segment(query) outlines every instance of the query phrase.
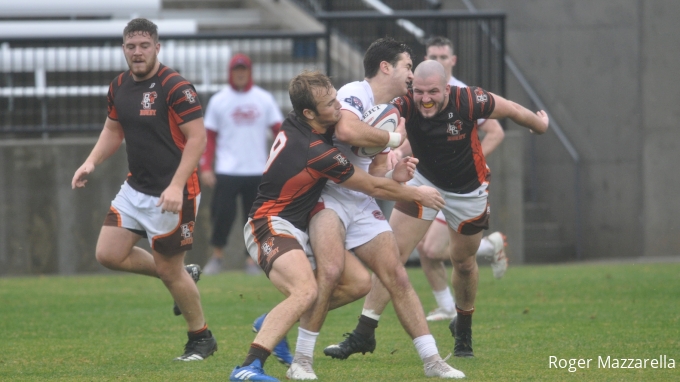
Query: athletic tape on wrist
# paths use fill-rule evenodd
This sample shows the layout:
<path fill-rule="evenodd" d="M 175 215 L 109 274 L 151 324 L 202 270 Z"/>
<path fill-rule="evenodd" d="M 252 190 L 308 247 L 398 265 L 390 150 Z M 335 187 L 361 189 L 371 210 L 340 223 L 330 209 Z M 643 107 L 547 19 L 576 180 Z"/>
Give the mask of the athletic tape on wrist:
<path fill-rule="evenodd" d="M 393 170 L 389 170 L 385 175 L 386 178 L 393 179 L 392 177 L 393 175 Z"/>
<path fill-rule="evenodd" d="M 394 148 L 400 146 L 401 142 L 401 133 L 389 132 L 389 140 L 387 146 L 387 147 Z"/>

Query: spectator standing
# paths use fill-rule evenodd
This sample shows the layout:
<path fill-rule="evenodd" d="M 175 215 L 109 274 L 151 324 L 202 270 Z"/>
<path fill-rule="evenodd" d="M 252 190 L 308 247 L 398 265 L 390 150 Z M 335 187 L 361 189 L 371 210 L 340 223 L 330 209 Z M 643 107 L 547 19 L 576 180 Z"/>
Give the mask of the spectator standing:
<path fill-rule="evenodd" d="M 237 197 L 241 196 L 242 216 L 245 222 L 256 196 L 268 156 L 270 132 L 277 134 L 283 120 L 282 113 L 272 94 L 253 83 L 251 58 L 239 52 L 229 62 L 229 86 L 214 95 L 207 105 L 205 116 L 208 143 L 200 163 L 200 178 L 203 185 L 215 188 L 211 204 L 212 233 L 210 241 L 212 248 L 212 254 L 203 271 L 207 275 L 220 273 L 224 265 L 224 255 L 223 250 L 227 243 L 227 239 L 237 215 Z M 259 266 L 255 264 L 246 251 L 246 271 L 251 274 L 261 274 Z"/>

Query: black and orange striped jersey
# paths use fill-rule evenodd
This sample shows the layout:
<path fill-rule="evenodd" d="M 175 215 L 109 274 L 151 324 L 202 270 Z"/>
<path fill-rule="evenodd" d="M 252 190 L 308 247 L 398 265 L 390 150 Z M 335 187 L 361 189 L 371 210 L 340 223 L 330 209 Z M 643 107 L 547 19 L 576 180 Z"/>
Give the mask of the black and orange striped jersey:
<path fill-rule="evenodd" d="M 315 131 L 305 122 L 299 120 L 292 111 L 284 121 L 271 149 L 259 188 L 257 197 L 249 214 L 250 218 L 257 219 L 270 216 L 277 216 L 288 221 L 300 230 L 306 230 L 310 212 L 316 204 L 328 179 L 340 184 L 354 174 L 354 167 L 344 155 L 333 145 L 329 134 L 320 134 Z"/>
<path fill-rule="evenodd" d="M 179 165 L 186 140 L 178 126 L 203 116 L 202 108 L 195 89 L 191 83 L 183 78 L 174 70 L 161 64 L 157 74 L 144 81 L 136 82 L 129 71 L 122 73 L 111 82 L 108 93 L 108 117 L 122 124 L 125 139 L 129 170 L 128 182 L 133 189 L 149 195 L 160 196 L 170 183 Z M 191 198 L 201 192 L 195 169 L 187 182 L 184 192 Z"/>
<path fill-rule="evenodd" d="M 479 187 L 489 176 L 477 131 L 477 119 L 488 118 L 494 109 L 495 103 L 493 96 L 480 87 L 451 87 L 448 104 L 444 109 L 432 118 L 425 118 L 419 113 L 411 91 L 405 96 L 399 97 L 392 101 L 399 109 L 401 115 L 406 121 L 406 130 L 413 154 L 419 161 L 417 168 L 422 175 L 436 186 L 446 191 L 457 193 L 468 193 Z"/>

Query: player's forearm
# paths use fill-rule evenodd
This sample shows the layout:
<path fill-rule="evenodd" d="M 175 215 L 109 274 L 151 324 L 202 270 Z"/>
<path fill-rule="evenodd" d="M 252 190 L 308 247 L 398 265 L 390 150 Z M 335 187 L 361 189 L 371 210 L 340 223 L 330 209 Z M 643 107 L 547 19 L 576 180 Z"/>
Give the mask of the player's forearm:
<path fill-rule="evenodd" d="M 376 177 L 384 177 L 388 170 L 388 164 L 387 160 L 388 154 L 386 153 L 379 153 L 374 159 L 369 166 L 369 174 Z"/>
<path fill-rule="evenodd" d="M 396 201 L 412 202 L 413 201 L 420 201 L 420 195 L 417 188 L 412 186 L 404 185 L 390 179 L 384 178 L 375 178 L 374 187 L 367 193 L 371 196 L 378 199 Z"/>
<path fill-rule="evenodd" d="M 479 128 L 486 133 L 485 134 L 481 142 L 482 151 L 484 156 L 487 156 L 497 148 L 503 140 L 505 134 L 500 124 L 495 120 L 486 120 L 482 126 L 484 126 L 487 128 L 481 127 Z"/>
<path fill-rule="evenodd" d="M 539 134 L 543 134 L 547 129 L 537 115 L 528 109 L 516 103 L 510 101 L 511 105 L 515 112 L 511 113 L 509 117 L 512 121 L 520 125 L 528 128 L 535 133 Z"/>
<path fill-rule="evenodd" d="M 389 132 L 372 127 L 357 119 L 349 120 L 343 116 L 336 126 L 335 133 L 336 138 L 341 141 L 357 147 L 374 147 L 387 145 L 390 137 Z"/>
<path fill-rule="evenodd" d="M 206 138 L 204 134 L 203 135 L 191 136 L 187 139 L 181 159 L 180 163 L 172 179 L 171 184 L 172 185 L 183 188 L 189 178 L 198 165 L 200 158 L 206 147 Z"/>

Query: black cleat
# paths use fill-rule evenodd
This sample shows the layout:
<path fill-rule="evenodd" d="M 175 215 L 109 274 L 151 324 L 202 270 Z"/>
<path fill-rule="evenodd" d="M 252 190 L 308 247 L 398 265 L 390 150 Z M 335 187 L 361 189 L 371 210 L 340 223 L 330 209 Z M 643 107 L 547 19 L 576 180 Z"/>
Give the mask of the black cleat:
<path fill-rule="evenodd" d="M 209 330 L 209 337 L 200 338 L 195 340 L 190 340 L 186 343 L 184 353 L 183 355 L 174 359 L 176 361 L 201 361 L 213 354 L 218 349 L 216 340 Z"/>
<path fill-rule="evenodd" d="M 350 333 L 345 333 L 343 336 L 347 338 L 338 344 L 330 345 L 323 350 L 324 354 L 333 358 L 342 359 L 346 359 L 351 355 L 357 353 L 365 354 L 366 352 L 373 353 L 376 347 L 376 341 L 374 336 L 367 338 L 354 332 Z"/>
<path fill-rule="evenodd" d="M 467 358 L 474 357 L 472 346 L 472 334 L 471 325 L 467 327 L 459 327 L 463 325 L 457 325 L 457 321 L 459 316 L 455 316 L 449 325 L 450 331 L 455 340 L 454 347 L 454 356 L 456 357 Z"/>
<path fill-rule="evenodd" d="M 200 279 L 200 277 L 202 273 L 201 268 L 199 265 L 195 264 L 185 265 L 185 270 L 190 274 L 193 280 L 197 283 Z M 173 312 L 175 316 L 178 316 L 182 314 L 176 302 L 175 301 L 173 308 Z"/>

